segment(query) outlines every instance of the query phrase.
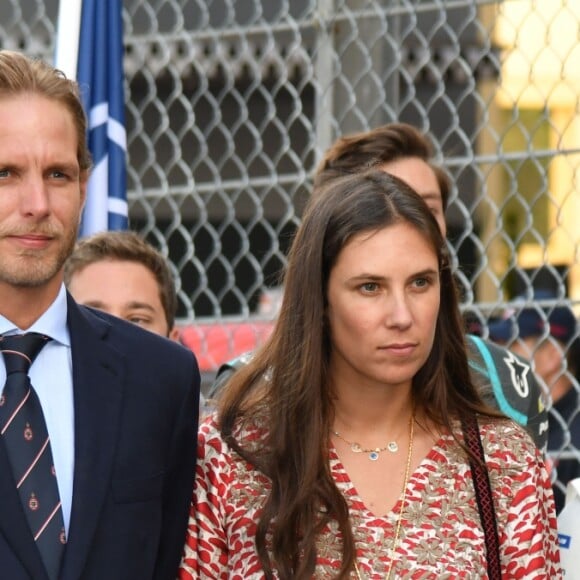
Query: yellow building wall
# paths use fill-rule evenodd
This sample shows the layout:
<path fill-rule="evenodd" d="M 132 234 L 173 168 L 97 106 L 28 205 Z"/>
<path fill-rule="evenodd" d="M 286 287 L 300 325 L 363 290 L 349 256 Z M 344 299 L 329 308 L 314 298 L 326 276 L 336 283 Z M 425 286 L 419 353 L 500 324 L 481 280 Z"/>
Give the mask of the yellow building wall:
<path fill-rule="evenodd" d="M 549 147 L 562 153 L 553 157 L 548 167 L 548 193 L 554 202 L 548 204 L 548 226 L 544 245 L 536 242 L 521 243 L 518 249 L 518 264 L 523 267 L 537 267 L 543 264 L 566 264 L 570 265 L 569 282 L 571 298 L 580 298 L 580 274 L 578 248 L 580 244 L 580 190 L 579 186 L 580 156 L 580 119 L 578 111 L 578 101 L 580 93 L 580 45 L 577 26 L 580 19 L 580 0 L 554 1 L 511 0 L 498 5 L 494 30 L 494 43 L 502 49 L 501 83 L 495 95 L 495 104 L 499 109 L 510 110 L 514 108 L 548 110 L 550 130 Z M 490 262 L 496 265 L 498 260 L 490 255 Z M 489 249 L 493 255 L 493 243 Z"/>

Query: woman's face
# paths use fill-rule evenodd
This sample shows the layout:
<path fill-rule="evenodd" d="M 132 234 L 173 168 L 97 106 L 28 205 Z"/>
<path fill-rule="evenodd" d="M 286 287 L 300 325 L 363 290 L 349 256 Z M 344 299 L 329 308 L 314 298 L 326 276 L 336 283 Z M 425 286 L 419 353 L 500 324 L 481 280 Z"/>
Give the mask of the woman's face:
<path fill-rule="evenodd" d="M 343 248 L 329 276 L 327 313 L 331 343 L 330 371 L 334 381 L 355 388 L 361 384 L 385 386 L 411 385 L 412 379 L 428 358 L 433 343 L 440 301 L 440 282 L 437 254 L 424 236 L 407 223 L 399 223 L 376 231 L 357 234 Z"/>
<path fill-rule="evenodd" d="M 416 191 L 424 200 L 433 214 L 441 230 L 443 237 L 446 237 L 446 230 L 445 215 L 440 187 L 435 173 L 431 167 L 424 161 L 417 157 L 405 157 L 382 164 L 380 169 L 391 175 L 399 178 Z"/>

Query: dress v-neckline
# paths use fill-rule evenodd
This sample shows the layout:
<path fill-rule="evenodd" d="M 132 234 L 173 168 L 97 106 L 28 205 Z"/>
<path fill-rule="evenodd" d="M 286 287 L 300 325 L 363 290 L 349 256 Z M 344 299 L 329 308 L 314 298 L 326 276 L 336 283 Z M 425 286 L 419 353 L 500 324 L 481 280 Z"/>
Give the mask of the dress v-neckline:
<path fill-rule="evenodd" d="M 372 518 L 382 520 L 391 523 L 396 520 L 401 509 L 404 492 L 402 488 L 397 499 L 391 508 L 384 514 L 377 514 L 371 510 L 363 499 L 345 467 L 341 459 L 335 446 L 331 440 L 329 451 L 329 459 L 332 467 L 332 461 L 335 465 L 335 469 L 342 475 L 341 481 L 336 482 L 339 488 L 349 501 L 360 505 L 360 509 L 364 518 Z M 441 453 L 444 442 L 449 436 L 443 434 L 437 440 L 426 455 L 422 459 L 415 469 L 410 473 L 406 488 L 407 490 L 414 485 L 414 481 L 416 477 L 422 470 L 425 463 L 431 460 L 435 460 L 437 455 Z"/>

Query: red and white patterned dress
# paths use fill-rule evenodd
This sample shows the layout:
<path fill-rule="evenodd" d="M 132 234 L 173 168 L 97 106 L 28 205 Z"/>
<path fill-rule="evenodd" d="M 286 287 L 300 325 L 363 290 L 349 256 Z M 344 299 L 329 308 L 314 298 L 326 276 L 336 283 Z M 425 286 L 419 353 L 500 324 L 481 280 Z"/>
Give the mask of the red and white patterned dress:
<path fill-rule="evenodd" d="M 487 578 L 484 541 L 469 466 L 461 449 L 451 435 L 443 435 L 408 480 L 406 504 L 391 577 L 399 579 L 466 579 Z M 254 470 L 224 443 L 212 416 L 200 428 L 196 482 L 184 554 L 179 573 L 180 580 L 207 579 L 240 580 L 264 578 L 255 548 L 254 535 L 261 507 L 269 489 L 269 479 Z M 497 513 L 503 579 L 561 579 L 555 514 L 550 479 L 540 454 L 525 431 L 507 420 L 481 426 L 481 432 Z M 349 505 L 361 577 L 368 579 L 384 579 L 389 565 L 388 555 L 401 505 L 400 499 L 388 515 L 379 518 L 367 510 L 344 469 L 335 450 L 330 449 L 331 473 Z M 326 579 L 333 578 L 341 566 L 340 537 L 335 526 L 329 525 L 320 536 L 317 545 L 318 557 L 315 578 Z M 243 435 L 255 440 L 258 434 L 246 431 Z"/>

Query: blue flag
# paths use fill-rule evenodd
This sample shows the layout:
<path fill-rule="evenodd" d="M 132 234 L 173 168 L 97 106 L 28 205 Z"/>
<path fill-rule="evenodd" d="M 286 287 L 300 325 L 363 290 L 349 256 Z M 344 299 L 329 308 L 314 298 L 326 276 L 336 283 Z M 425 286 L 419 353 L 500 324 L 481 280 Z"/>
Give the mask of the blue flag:
<path fill-rule="evenodd" d="M 89 124 L 88 144 L 93 158 L 93 167 L 88 186 L 88 194 L 81 227 L 81 237 L 103 230 L 120 230 L 128 228 L 128 207 L 126 195 L 126 133 L 124 123 L 124 97 L 122 0 L 83 0 L 80 32 L 77 79 L 82 92 L 83 101 Z"/>

